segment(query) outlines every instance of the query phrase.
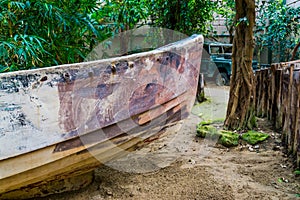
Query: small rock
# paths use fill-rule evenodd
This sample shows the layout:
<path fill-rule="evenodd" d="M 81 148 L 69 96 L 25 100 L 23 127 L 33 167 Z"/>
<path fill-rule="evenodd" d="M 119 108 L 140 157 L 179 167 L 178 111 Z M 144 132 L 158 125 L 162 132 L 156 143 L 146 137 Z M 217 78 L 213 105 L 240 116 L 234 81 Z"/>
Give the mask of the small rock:
<path fill-rule="evenodd" d="M 197 162 L 195 160 L 191 159 L 190 158 L 188 162 L 191 164 L 195 164 Z"/>
<path fill-rule="evenodd" d="M 259 149 L 261 147 L 258 145 L 256 145 L 252 148 L 255 149 Z"/>
<path fill-rule="evenodd" d="M 287 179 L 283 177 L 282 180 L 286 183 L 290 182 L 287 180 L 289 179 Z"/>
<path fill-rule="evenodd" d="M 275 134 L 273 133 L 271 133 L 271 137 L 274 138 L 275 136 Z"/>
<path fill-rule="evenodd" d="M 243 151 L 244 147 L 242 146 L 240 146 L 239 149 L 241 151 Z"/>
<path fill-rule="evenodd" d="M 113 196 L 113 192 L 109 190 L 107 190 L 106 193 L 107 195 L 112 196 Z"/>
<path fill-rule="evenodd" d="M 254 151 L 253 147 L 250 146 L 248 149 L 251 153 L 252 152 Z"/>
<path fill-rule="evenodd" d="M 165 144 L 162 145 L 158 147 L 159 150 L 162 149 L 162 148 L 168 146 Z"/>
<path fill-rule="evenodd" d="M 273 184 L 274 188 L 279 189 L 279 186 L 277 184 Z"/>
<path fill-rule="evenodd" d="M 280 179 L 279 177 L 278 182 L 282 183 L 285 182 L 283 183 L 288 183 L 289 182 L 288 179 L 287 179 L 283 177 L 281 178 Z"/>
<path fill-rule="evenodd" d="M 278 151 L 282 148 L 281 147 L 277 145 L 272 148 L 274 151 Z"/>
<path fill-rule="evenodd" d="M 283 168 L 287 168 L 287 166 L 282 164 L 279 165 Z"/>

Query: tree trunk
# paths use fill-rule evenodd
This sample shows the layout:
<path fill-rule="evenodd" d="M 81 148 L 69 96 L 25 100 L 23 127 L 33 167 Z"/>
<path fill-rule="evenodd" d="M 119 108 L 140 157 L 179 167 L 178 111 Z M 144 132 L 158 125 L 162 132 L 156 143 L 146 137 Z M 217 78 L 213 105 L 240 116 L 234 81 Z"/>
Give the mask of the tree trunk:
<path fill-rule="evenodd" d="M 232 44 L 233 43 L 234 33 L 234 25 L 231 25 L 229 29 L 228 28 L 229 32 L 229 43 Z"/>
<path fill-rule="evenodd" d="M 230 90 L 230 94 L 226 118 L 224 124 L 225 128 L 233 130 L 252 129 L 256 124 L 254 102 L 255 104 L 255 86 L 254 75 L 252 69 L 252 63 L 254 46 L 253 31 L 255 20 L 255 0 L 236 0 L 236 21 L 238 24 L 236 28 L 233 44 L 232 63 L 232 72 Z"/>
<path fill-rule="evenodd" d="M 292 55 L 291 61 L 295 60 L 296 55 L 297 51 L 300 46 L 300 41 L 295 47 L 293 50 Z"/>

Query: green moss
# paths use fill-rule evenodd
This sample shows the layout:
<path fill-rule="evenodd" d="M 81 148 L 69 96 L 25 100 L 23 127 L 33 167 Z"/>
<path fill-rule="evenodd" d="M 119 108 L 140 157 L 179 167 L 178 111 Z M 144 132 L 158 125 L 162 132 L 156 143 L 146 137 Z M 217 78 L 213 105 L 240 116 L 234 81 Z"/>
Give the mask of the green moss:
<path fill-rule="evenodd" d="M 236 146 L 238 145 L 239 135 L 236 133 L 230 131 L 226 131 L 224 130 L 218 131 L 214 126 L 210 125 L 213 122 L 209 121 L 201 121 L 197 126 L 197 136 L 203 138 L 214 140 L 218 140 L 218 143 L 224 145 L 222 146 L 229 147 Z"/>
<path fill-rule="evenodd" d="M 204 90 L 202 91 L 201 92 L 197 94 L 197 99 L 199 103 L 200 101 L 200 103 L 205 101 L 206 100 Z"/>
<path fill-rule="evenodd" d="M 202 104 L 205 103 L 211 103 L 212 102 L 212 98 L 210 97 L 206 97 L 204 102 L 202 102 Z"/>
<path fill-rule="evenodd" d="M 251 108 L 250 107 L 248 112 L 249 118 L 249 120 L 245 120 L 245 122 L 243 123 L 245 123 L 242 128 L 246 125 L 249 130 L 250 128 L 250 130 L 256 127 L 257 127 L 257 119 L 255 115 L 255 110 L 253 106 Z"/>
<path fill-rule="evenodd" d="M 214 124 L 224 123 L 224 120 L 226 119 L 221 118 L 219 119 L 212 120 L 210 119 L 205 121 L 205 120 L 200 122 L 198 125 L 199 126 L 209 125 Z"/>
<path fill-rule="evenodd" d="M 252 131 L 248 131 L 248 132 L 243 134 L 242 137 L 243 140 L 252 145 L 254 145 L 267 139 L 270 136 L 267 134 L 263 133 L 251 130 Z"/>
<path fill-rule="evenodd" d="M 212 101 L 213 100 L 209 97 L 205 97 L 205 100 L 201 102 L 196 103 L 195 107 L 196 106 L 197 107 L 205 105 L 210 105 L 210 104 Z"/>
<path fill-rule="evenodd" d="M 256 119 L 255 115 L 253 115 L 250 121 L 252 127 L 257 127 L 257 117 Z"/>
<path fill-rule="evenodd" d="M 220 134 L 221 135 L 218 142 L 224 146 L 226 147 L 230 147 L 237 146 L 238 144 L 239 138 L 239 134 L 229 131 L 222 130 L 221 129 Z"/>
<path fill-rule="evenodd" d="M 203 138 L 207 137 L 211 137 L 217 134 L 217 132 L 218 132 L 216 128 L 210 125 L 203 125 L 199 124 L 197 127 L 197 136 Z"/>
<path fill-rule="evenodd" d="M 198 126 L 211 125 L 212 124 L 212 120 L 208 120 L 206 121 L 201 121 L 198 125 Z"/>

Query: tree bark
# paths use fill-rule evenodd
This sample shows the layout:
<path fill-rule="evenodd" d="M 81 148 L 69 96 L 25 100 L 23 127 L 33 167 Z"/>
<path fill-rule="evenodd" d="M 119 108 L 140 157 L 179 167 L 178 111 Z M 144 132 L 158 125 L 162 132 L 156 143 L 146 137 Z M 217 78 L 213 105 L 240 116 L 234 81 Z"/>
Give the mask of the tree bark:
<path fill-rule="evenodd" d="M 230 90 L 230 94 L 226 118 L 224 124 L 225 128 L 235 130 L 251 129 L 256 126 L 255 111 L 255 86 L 254 75 L 252 69 L 252 63 L 254 47 L 253 30 L 255 22 L 255 0 L 236 0 L 236 18 L 235 20 L 238 24 L 235 32 L 233 44 L 232 63 L 232 72 Z"/>
<path fill-rule="evenodd" d="M 291 61 L 295 60 L 296 55 L 297 51 L 298 50 L 300 46 L 300 41 L 295 47 L 292 53 L 292 56 Z"/>

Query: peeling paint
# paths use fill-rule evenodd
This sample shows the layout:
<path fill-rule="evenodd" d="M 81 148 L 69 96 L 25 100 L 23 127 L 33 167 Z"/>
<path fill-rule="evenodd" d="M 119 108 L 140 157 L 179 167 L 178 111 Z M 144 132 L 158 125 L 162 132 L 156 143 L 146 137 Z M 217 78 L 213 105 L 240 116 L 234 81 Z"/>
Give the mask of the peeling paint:
<path fill-rule="evenodd" d="M 195 51 L 193 43 L 189 43 L 183 48 L 178 44 L 181 48 L 169 46 L 167 50 L 161 49 L 146 53 L 99 61 L 60 66 L 49 68 L 0 74 L 0 146 L 0 160 L 6 158 L 24 153 L 80 136 L 84 135 L 102 128 L 117 124 L 151 108 L 159 106 L 183 93 L 188 89 L 187 97 L 192 99 L 196 91 L 200 63 L 201 51 Z M 192 103 L 185 106 L 188 111 Z M 126 129 L 127 125 L 121 125 Z M 10 143 L 14 145 L 2 145 Z"/>

